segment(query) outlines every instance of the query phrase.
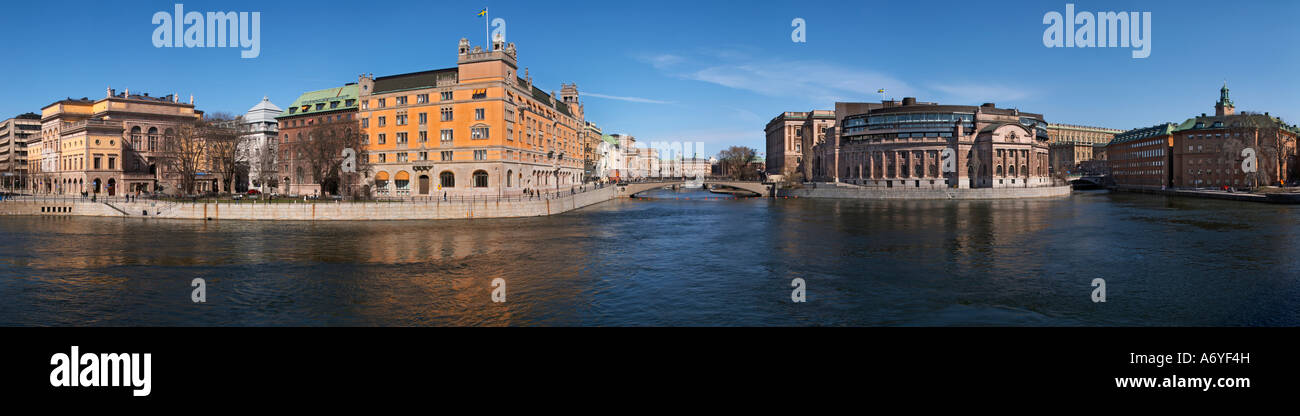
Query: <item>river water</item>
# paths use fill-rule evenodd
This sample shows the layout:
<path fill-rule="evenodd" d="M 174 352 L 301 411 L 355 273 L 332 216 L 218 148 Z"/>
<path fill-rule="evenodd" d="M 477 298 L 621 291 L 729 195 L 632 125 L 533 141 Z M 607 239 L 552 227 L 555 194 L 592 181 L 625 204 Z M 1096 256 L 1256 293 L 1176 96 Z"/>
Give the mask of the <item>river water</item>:
<path fill-rule="evenodd" d="M 429 222 L 207 222 L 79 217 L 0 217 L 0 324 L 73 326 L 488 325 L 781 325 L 872 326 L 876 325 L 1187 326 L 1300 326 L 1300 207 L 1103 192 L 1080 192 L 1063 199 L 999 201 L 900 201 L 725 199 L 702 191 L 658 191 L 650 199 L 618 200 L 551 217 Z M 205 279 L 206 303 L 192 302 L 192 278 Z M 1093 302 L 1095 278 L 1105 280 L 1106 303 Z M 805 303 L 792 302 L 793 279 L 804 281 Z M 493 303 L 493 279 L 503 279 L 505 302 Z"/>

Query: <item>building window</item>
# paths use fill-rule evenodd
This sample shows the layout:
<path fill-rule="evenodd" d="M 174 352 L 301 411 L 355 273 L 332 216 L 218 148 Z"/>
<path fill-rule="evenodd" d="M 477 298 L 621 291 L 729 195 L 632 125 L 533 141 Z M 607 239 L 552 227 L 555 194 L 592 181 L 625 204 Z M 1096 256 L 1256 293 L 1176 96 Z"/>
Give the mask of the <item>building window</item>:
<path fill-rule="evenodd" d="M 427 123 L 427 113 L 418 113 L 418 123 L 421 125 L 426 125 Z"/>
<path fill-rule="evenodd" d="M 427 131 L 419 131 L 418 134 L 420 143 L 427 143 L 428 139 L 427 135 Z"/>
<path fill-rule="evenodd" d="M 487 152 L 486 150 L 474 150 L 474 160 L 479 161 L 486 160 L 486 156 Z"/>
<path fill-rule="evenodd" d="M 480 170 L 473 173 L 474 183 L 476 188 L 484 188 L 488 187 L 488 174 L 484 171 Z"/>
<path fill-rule="evenodd" d="M 385 98 L 381 98 L 377 100 L 377 107 L 380 108 L 385 108 L 386 106 L 386 100 Z"/>
<path fill-rule="evenodd" d="M 408 97 L 406 96 L 397 96 L 399 97 L 395 97 L 395 99 L 396 105 L 400 106 L 408 104 L 407 103 Z"/>
<path fill-rule="evenodd" d="M 407 162 L 409 157 L 408 153 L 402 152 L 404 153 L 398 153 L 397 156 L 397 162 Z"/>
<path fill-rule="evenodd" d="M 377 126 L 380 127 L 385 127 L 386 125 L 386 117 L 384 116 L 379 116 L 377 119 Z"/>
<path fill-rule="evenodd" d="M 453 92 L 449 91 L 444 91 L 440 93 L 440 97 L 441 101 L 449 101 L 453 100 Z"/>
<path fill-rule="evenodd" d="M 397 134 L 396 132 L 397 138 L 397 143 L 400 144 L 407 144 L 408 142 L 408 133 L 406 132 L 398 132 Z"/>
<path fill-rule="evenodd" d="M 418 157 L 420 161 L 427 161 L 428 159 L 428 152 L 419 152 Z"/>
<path fill-rule="evenodd" d="M 442 108 L 440 111 L 440 121 L 453 121 L 453 112 L 452 108 Z"/>
<path fill-rule="evenodd" d="M 440 174 L 440 183 L 443 188 L 455 188 L 455 178 L 454 173 L 449 171 L 445 171 Z"/>
<path fill-rule="evenodd" d="M 382 153 L 381 153 L 379 154 L 378 155 L 378 162 L 381 163 L 385 163 L 387 162 L 386 158 L 386 154 Z M 301 179 L 299 179 L 299 182 L 301 182 Z"/>
<path fill-rule="evenodd" d="M 381 133 L 379 134 L 378 135 L 378 144 L 381 145 L 386 144 L 386 134 L 382 133 Z"/>
<path fill-rule="evenodd" d="M 361 121 L 361 127 L 364 128 L 369 128 L 369 118 L 362 118 Z"/>
<path fill-rule="evenodd" d="M 429 102 L 429 98 L 428 94 L 421 94 L 417 95 L 417 104 L 422 104 L 427 103 Z"/>
<path fill-rule="evenodd" d="M 441 161 L 453 161 L 453 151 L 443 151 L 440 153 L 440 157 Z"/>
<path fill-rule="evenodd" d="M 400 114 L 396 115 L 396 125 L 400 126 L 407 125 L 407 122 L 408 118 L 406 114 Z"/>
<path fill-rule="evenodd" d="M 440 132 L 440 142 L 447 143 L 453 141 L 453 130 L 449 129 L 442 129 Z"/>
<path fill-rule="evenodd" d="M 481 108 L 477 108 L 476 110 L 475 108 L 475 119 L 478 120 L 484 120 L 485 118 L 485 109 Z"/>
<path fill-rule="evenodd" d="M 489 126 L 476 126 L 471 129 L 471 139 L 489 139 Z"/>

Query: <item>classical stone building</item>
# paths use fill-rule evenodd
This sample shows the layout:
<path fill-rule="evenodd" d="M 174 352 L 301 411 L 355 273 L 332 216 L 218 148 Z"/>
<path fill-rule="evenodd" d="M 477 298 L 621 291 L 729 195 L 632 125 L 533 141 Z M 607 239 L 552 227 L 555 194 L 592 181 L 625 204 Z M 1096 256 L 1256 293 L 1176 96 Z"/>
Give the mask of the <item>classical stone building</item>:
<path fill-rule="evenodd" d="M 41 116 L 34 113 L 26 113 L 10 119 L 0 122 L 0 189 L 13 190 L 26 187 L 28 172 L 28 143 L 39 138 L 41 129 Z"/>
<path fill-rule="evenodd" d="M 828 133 L 836 124 L 835 112 L 828 110 L 814 110 L 806 112 L 785 112 L 773 118 L 765 128 L 766 140 L 766 173 L 776 175 L 789 175 L 800 176 L 805 179 L 812 176 L 812 165 L 804 162 L 812 159 L 813 146 L 825 142 Z"/>
<path fill-rule="evenodd" d="M 1050 172 L 1054 174 L 1072 171 L 1086 162 L 1095 159 L 1094 148 L 1099 144 L 1104 145 L 1110 142 L 1122 130 L 1099 127 L 1049 123 L 1047 129 L 1049 140 Z"/>
<path fill-rule="evenodd" d="M 1237 113 L 1225 83 L 1220 92 L 1220 97 L 1215 106 L 1216 112 L 1214 116 L 1201 115 L 1187 120 L 1172 131 L 1171 151 L 1173 171 L 1168 180 L 1172 186 L 1187 188 L 1251 187 L 1258 186 L 1294 185 L 1300 177 L 1297 160 L 1297 136 L 1300 132 L 1299 128 L 1267 113 Z M 1243 172 L 1242 165 L 1247 156 L 1242 153 L 1248 149 L 1254 154 L 1258 172 L 1249 173 Z"/>
<path fill-rule="evenodd" d="M 147 94 L 133 95 L 126 91 L 120 94 L 110 88 L 104 98 L 95 101 L 87 98 L 61 100 L 42 108 L 41 138 L 29 147 L 29 167 L 35 168 L 30 178 L 32 189 L 40 193 L 74 195 L 82 192 L 115 195 L 127 192 L 150 192 L 179 193 L 180 176 L 168 166 L 171 155 L 168 145 L 181 131 L 202 119 L 202 112 L 195 109 L 192 96 L 189 103 L 180 102 L 176 96 L 152 97 Z M 215 192 L 222 181 L 219 174 L 199 171 L 196 178 L 196 193 Z"/>
<path fill-rule="evenodd" d="M 292 195 L 312 195 L 332 191 L 329 189 L 322 189 L 321 179 L 314 173 L 307 155 L 310 150 L 313 128 L 326 123 L 355 123 L 357 119 L 359 92 L 357 84 L 349 84 L 339 87 L 303 93 L 277 117 L 279 141 L 276 145 L 278 152 L 275 163 L 278 178 L 276 192 Z"/>
<path fill-rule="evenodd" d="M 891 100 L 874 103 L 837 104 L 836 120 L 842 120 L 833 135 L 814 149 L 816 160 L 812 177 L 819 181 L 841 181 L 865 186 L 895 188 L 985 188 L 1050 186 L 1047 124 L 1041 115 L 996 107 L 992 102 L 977 106 L 936 104 L 909 97 L 901 101 Z M 952 172 L 943 170 L 945 151 L 951 151 Z"/>
<path fill-rule="evenodd" d="M 488 51 L 459 40 L 457 67 L 375 78 L 366 74 L 359 78 L 361 108 L 359 114 L 372 169 L 371 180 L 378 195 L 396 197 L 420 197 L 439 196 L 460 197 L 513 196 L 528 190 L 556 192 L 582 183 L 585 163 L 582 138 L 587 128 L 576 85 L 562 85 L 561 94 L 547 93 L 536 87 L 527 69 L 519 74 L 515 45 L 495 40 Z"/>

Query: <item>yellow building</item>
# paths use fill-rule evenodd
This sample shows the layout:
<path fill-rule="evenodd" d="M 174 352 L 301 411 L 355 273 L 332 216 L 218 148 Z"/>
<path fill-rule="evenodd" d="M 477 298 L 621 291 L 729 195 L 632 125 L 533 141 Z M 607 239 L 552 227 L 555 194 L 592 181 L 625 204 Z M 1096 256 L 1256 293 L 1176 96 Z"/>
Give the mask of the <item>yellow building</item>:
<path fill-rule="evenodd" d="M 518 196 L 526 191 L 560 192 L 582 183 L 584 155 L 580 137 L 586 125 L 576 85 L 562 85 L 562 94 L 547 93 L 534 86 L 527 69 L 519 75 L 514 44 L 494 43 L 490 52 L 470 45 L 467 39 L 460 40 L 457 67 L 375 78 L 366 74 L 359 77 L 360 97 L 359 122 L 371 166 L 369 179 L 376 195 L 400 197 L 458 197 Z"/>
<path fill-rule="evenodd" d="M 202 118 L 202 112 L 195 110 L 194 105 L 179 102 L 175 95 L 152 97 L 148 95 L 131 95 L 128 91 L 121 94 L 110 88 L 104 98 L 95 101 L 87 98 L 60 100 L 43 108 L 41 115 L 41 135 L 39 140 L 29 144 L 30 187 L 37 193 L 66 195 L 91 194 L 119 195 L 123 193 L 175 191 L 177 178 L 166 175 L 164 146 L 167 140 L 174 136 L 183 124 L 191 124 Z M 205 191 L 213 186 L 215 179 L 200 181 L 200 187 Z"/>

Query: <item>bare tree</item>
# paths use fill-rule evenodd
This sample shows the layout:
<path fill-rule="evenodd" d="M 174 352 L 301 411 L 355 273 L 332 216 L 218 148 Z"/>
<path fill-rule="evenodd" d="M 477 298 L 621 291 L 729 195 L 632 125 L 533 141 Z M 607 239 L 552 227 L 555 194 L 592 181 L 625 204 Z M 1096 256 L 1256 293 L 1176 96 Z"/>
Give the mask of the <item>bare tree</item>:
<path fill-rule="evenodd" d="M 244 139 L 239 128 L 242 118 L 223 113 L 216 113 L 206 117 L 200 124 L 204 149 L 206 168 L 212 172 L 218 174 L 224 183 L 226 192 L 234 192 L 236 179 L 239 167 L 238 153 L 241 147 L 241 143 Z"/>
<path fill-rule="evenodd" d="M 1225 160 L 1234 162 L 1230 171 L 1234 174 L 1242 172 L 1243 150 L 1248 148 L 1254 151 L 1257 171 L 1243 174 L 1252 188 L 1264 185 L 1279 185 L 1288 180 L 1288 163 L 1293 156 L 1295 148 L 1295 137 L 1286 133 L 1283 129 L 1285 125 L 1279 120 L 1265 114 L 1243 112 L 1239 116 L 1227 118 L 1228 124 L 1220 150 Z"/>
<path fill-rule="evenodd" d="M 184 124 L 177 126 L 176 134 L 164 140 L 164 148 L 160 158 L 168 174 L 174 177 L 179 192 L 186 195 L 195 193 L 196 177 L 203 167 L 205 152 L 202 128 L 198 123 L 193 124 Z"/>
<path fill-rule="evenodd" d="M 748 172 L 747 168 L 749 164 L 754 162 L 757 151 L 752 148 L 740 146 L 732 146 L 719 153 L 718 158 L 724 169 L 724 174 L 735 179 L 742 179 L 752 176 L 753 172 Z"/>
<path fill-rule="evenodd" d="M 277 162 L 276 157 L 278 153 L 274 145 L 275 137 L 271 137 L 258 149 L 254 149 L 257 153 L 251 162 L 252 168 L 250 174 L 264 189 L 260 190 L 264 192 L 266 187 L 273 188 L 277 188 L 279 184 L 279 177 L 275 167 Z"/>
<path fill-rule="evenodd" d="M 368 155 L 364 152 L 358 127 L 355 121 L 341 120 L 314 124 L 310 129 L 306 139 L 296 144 L 296 150 L 301 152 L 303 160 L 313 178 L 321 185 L 322 193 L 345 194 L 357 197 L 361 192 L 361 182 L 369 170 Z M 343 172 L 343 162 L 352 162 L 353 172 Z M 345 150 L 352 150 L 352 155 L 345 156 Z"/>

